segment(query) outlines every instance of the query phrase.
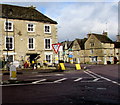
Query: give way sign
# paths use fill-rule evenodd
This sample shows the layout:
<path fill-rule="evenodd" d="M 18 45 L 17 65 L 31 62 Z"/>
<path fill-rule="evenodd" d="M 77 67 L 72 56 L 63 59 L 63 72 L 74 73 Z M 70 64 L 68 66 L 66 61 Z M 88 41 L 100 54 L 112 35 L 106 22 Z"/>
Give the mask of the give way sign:
<path fill-rule="evenodd" d="M 52 44 L 52 47 L 56 54 L 58 53 L 61 43 L 56 43 L 58 44 Z"/>

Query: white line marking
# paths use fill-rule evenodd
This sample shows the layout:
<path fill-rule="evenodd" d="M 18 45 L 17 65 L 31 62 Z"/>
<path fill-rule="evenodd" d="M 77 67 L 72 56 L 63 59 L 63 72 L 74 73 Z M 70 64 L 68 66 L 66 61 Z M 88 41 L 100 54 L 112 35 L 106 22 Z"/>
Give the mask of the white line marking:
<path fill-rule="evenodd" d="M 80 82 L 85 82 L 90 83 L 88 82 L 93 83 L 98 82 L 96 83 L 100 82 L 101 83 L 103 81 L 92 81 L 88 80 L 90 81 L 82 81 Z"/>
<path fill-rule="evenodd" d="M 99 77 L 101 78 L 108 81 L 113 81 L 109 79 L 101 76 Z"/>
<path fill-rule="evenodd" d="M 109 79 L 100 75 L 97 74 L 89 70 L 87 71 L 99 77 L 100 78 L 105 79 L 107 81 L 111 82 L 120 86 L 120 83 L 117 82 Z"/>
<path fill-rule="evenodd" d="M 79 79 L 75 79 L 74 82 L 76 82 L 82 80 L 82 78 L 77 78 Z"/>
<path fill-rule="evenodd" d="M 57 76 L 63 76 L 63 74 L 54 74 Z"/>
<path fill-rule="evenodd" d="M 84 71 L 84 72 L 90 76 L 94 77 L 92 78 L 98 78 L 88 72 Z"/>
<path fill-rule="evenodd" d="M 106 90 L 106 88 L 96 88 L 99 90 Z"/>
<path fill-rule="evenodd" d="M 60 82 L 66 80 L 68 78 L 64 78 L 54 81 L 54 83 Z"/>
<path fill-rule="evenodd" d="M 1 87 L 12 86 L 24 86 L 31 85 L 35 85 L 48 84 L 56 84 L 53 82 L 42 82 L 40 83 L 36 83 L 38 84 L 33 83 L 29 83 L 19 84 L 10 84 L 4 85 L 0 85 Z M 57 82 L 55 83 L 59 83 L 61 82 Z"/>
<path fill-rule="evenodd" d="M 33 82 L 32 83 L 34 84 L 45 81 L 48 79 L 43 79 Z"/>
<path fill-rule="evenodd" d="M 93 80 L 95 82 L 99 80 L 101 78 L 97 78 Z"/>

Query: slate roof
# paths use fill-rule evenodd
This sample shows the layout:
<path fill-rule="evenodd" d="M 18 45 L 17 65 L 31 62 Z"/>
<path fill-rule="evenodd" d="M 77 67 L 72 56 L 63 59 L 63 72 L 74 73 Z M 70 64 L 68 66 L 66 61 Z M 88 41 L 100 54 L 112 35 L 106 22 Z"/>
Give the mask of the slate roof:
<path fill-rule="evenodd" d="M 83 38 L 85 39 L 76 39 L 82 51 L 83 49 L 84 51 L 85 47 L 84 45 L 87 39 L 88 38 Z"/>
<path fill-rule="evenodd" d="M 66 50 L 70 48 L 70 47 L 73 42 L 74 41 L 64 41 L 60 43 L 62 44 L 64 51 L 65 49 L 65 44 L 67 44 L 67 49 Z"/>
<path fill-rule="evenodd" d="M 2 4 L 0 4 L 0 7 L 2 7 L 2 14 L 0 14 L 0 17 L 4 18 L 8 17 L 10 19 L 14 19 L 25 20 L 34 21 L 38 21 L 42 22 L 47 23 L 57 24 L 57 22 L 51 19 L 43 14 L 37 10 L 31 7 L 24 7 L 12 5 Z"/>
<path fill-rule="evenodd" d="M 97 39 L 103 43 L 113 43 L 113 41 L 109 38 L 108 37 L 108 36 L 101 34 L 97 34 L 93 33 L 88 35 L 94 35 Z"/>
<path fill-rule="evenodd" d="M 84 49 L 84 45 L 87 39 L 88 38 L 83 38 L 85 39 L 76 39 L 73 41 L 67 41 L 61 42 L 61 43 L 63 47 L 64 50 L 65 48 L 65 43 L 67 43 L 67 49 L 71 49 L 73 45 L 75 40 L 77 40 L 78 43 L 82 51 Z"/>

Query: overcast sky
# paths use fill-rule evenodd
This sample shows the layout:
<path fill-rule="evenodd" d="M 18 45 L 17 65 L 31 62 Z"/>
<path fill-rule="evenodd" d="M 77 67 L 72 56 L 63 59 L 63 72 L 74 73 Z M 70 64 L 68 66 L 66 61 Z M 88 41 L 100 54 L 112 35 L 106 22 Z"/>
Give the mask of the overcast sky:
<path fill-rule="evenodd" d="M 82 2 L 83 0 L 44 0 L 44 3 L 43 0 L 32 0 L 35 2 L 30 2 L 30 0 L 19 0 L 19 2 L 14 2 L 18 0 L 3 0 L 5 1 L 1 3 L 4 3 L 22 6 L 28 6 L 33 5 L 37 7 L 35 8 L 52 19 L 58 22 L 58 38 L 60 42 L 66 40 L 73 40 L 76 38 L 82 38 L 86 37 L 87 34 L 91 32 L 92 33 L 96 33 L 100 34 L 104 31 L 107 31 L 109 36 L 112 40 L 116 40 L 116 36 L 118 33 L 118 0 L 85 0 Z M 80 1 L 82 1 L 81 2 L 77 2 Z M 91 1 L 93 2 L 90 2 Z"/>

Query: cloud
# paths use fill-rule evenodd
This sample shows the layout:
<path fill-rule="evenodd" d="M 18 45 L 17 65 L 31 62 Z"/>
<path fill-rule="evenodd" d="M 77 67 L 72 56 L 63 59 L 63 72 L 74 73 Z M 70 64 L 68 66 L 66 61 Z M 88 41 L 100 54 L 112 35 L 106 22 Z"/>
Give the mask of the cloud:
<path fill-rule="evenodd" d="M 5 0 L 1 2 L 118 2 L 120 0 L 32 0 L 34 1 L 30 0 L 18 0 L 20 1 L 16 0 Z"/>
<path fill-rule="evenodd" d="M 90 3 L 91 2 L 86 3 L 82 2 L 84 3 L 79 2 L 81 3 L 68 3 L 63 4 L 59 3 L 51 4 L 47 10 L 46 8 L 46 14 L 54 19 L 58 22 L 58 35 L 59 41 L 68 40 L 72 40 L 76 38 L 83 38 L 87 35 L 86 34 L 90 32 L 101 33 L 104 31 L 108 31 L 109 37 L 115 40 L 116 36 L 114 35 L 117 35 L 118 23 L 117 19 L 118 15 L 117 8 L 117 3 L 107 3 L 103 2 L 97 3 L 96 2 Z M 55 4 L 55 8 L 54 6 Z M 63 8 L 60 8 L 61 7 Z"/>
<path fill-rule="evenodd" d="M 118 33 L 118 10 L 118 4 L 116 1 L 118 0 L 101 0 L 104 1 L 108 1 L 106 2 L 25 2 L 29 0 L 22 0 L 24 1 L 22 2 L 14 2 L 10 4 L 13 4 L 23 6 L 27 6 L 34 5 L 38 8 L 36 9 L 42 12 L 42 13 L 46 15 L 52 19 L 57 21 L 58 23 L 58 37 L 59 41 L 68 40 L 73 40 L 76 38 L 82 38 L 86 37 L 86 33 L 87 34 L 90 32 L 99 33 L 101 34 L 102 32 L 107 30 L 110 38 L 112 38 L 114 41 L 116 38 L 115 34 L 116 36 Z M 36 0 L 34 1 L 38 1 L 40 0 Z M 90 0 L 86 0 L 84 1 L 88 1 Z M 73 1 L 75 0 L 71 0 Z M 96 0 L 92 0 L 94 1 Z M 109 1 L 111 2 L 108 2 Z"/>

